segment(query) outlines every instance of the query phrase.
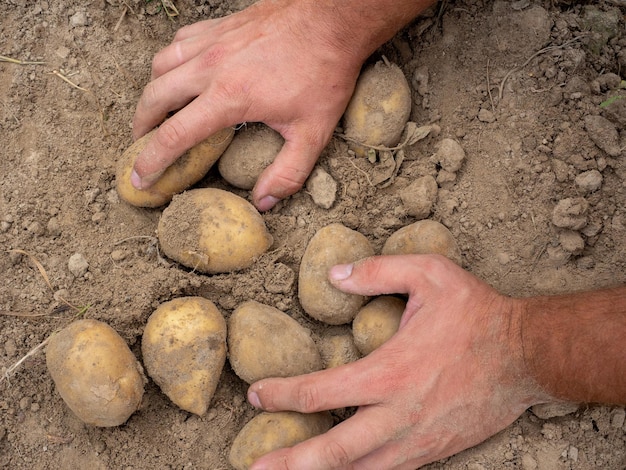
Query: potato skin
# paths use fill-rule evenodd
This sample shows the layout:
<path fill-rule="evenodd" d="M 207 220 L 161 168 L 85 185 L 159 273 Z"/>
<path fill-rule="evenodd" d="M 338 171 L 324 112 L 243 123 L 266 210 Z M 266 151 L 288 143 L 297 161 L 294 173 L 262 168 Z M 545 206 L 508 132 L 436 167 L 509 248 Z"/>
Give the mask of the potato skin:
<path fill-rule="evenodd" d="M 456 241 L 450 231 L 442 224 L 433 220 L 425 219 L 401 228 L 392 234 L 385 243 L 382 249 L 382 255 L 403 254 L 439 254 L 447 257 L 459 265 L 462 265 L 462 261 L 461 252 Z"/>
<path fill-rule="evenodd" d="M 167 168 L 160 178 L 151 187 L 144 190 L 139 190 L 133 187 L 130 180 L 131 173 L 136 159 L 155 132 L 154 130 L 134 142 L 122 155 L 117 163 L 116 180 L 117 192 L 122 199 L 135 206 L 153 208 L 162 206 L 169 202 L 174 194 L 180 193 L 202 179 L 217 160 L 230 143 L 234 135 L 234 130 L 230 128 L 225 128 L 196 145 Z"/>
<path fill-rule="evenodd" d="M 46 350 L 46 362 L 48 370 L 60 395 L 71 410 L 86 424 L 102 427 L 109 427 L 121 425 L 138 409 L 143 396 L 145 379 L 142 367 L 121 336 L 107 324 L 97 320 L 86 319 L 73 322 L 51 337 Z"/>
<path fill-rule="evenodd" d="M 348 139 L 349 147 L 360 157 L 367 156 L 368 148 L 358 144 L 361 143 L 370 146 L 380 146 L 393 147 L 398 144 L 405 126 L 409 118 L 412 104 L 410 87 L 401 69 L 396 65 L 379 61 L 375 65 L 367 67 L 358 78 L 355 89 L 343 117 L 344 134 Z"/>
<path fill-rule="evenodd" d="M 289 411 L 282 411 L 273 413 L 263 412 L 256 416 L 243 427 L 233 442 L 229 455 L 229 462 L 237 470 L 246 470 L 259 458 L 268 453 L 281 448 L 291 447 L 299 443 L 328 431 L 332 426 L 333 422 L 332 416 L 327 412 L 305 414 Z"/>
<path fill-rule="evenodd" d="M 142 347 L 143 361 L 148 374 L 168 397 L 180 408 L 200 416 L 205 414 L 217 387 L 226 358 L 226 321 L 218 309 L 210 300 L 200 297 L 181 297 L 161 304 L 148 319 L 142 338 Z"/>
<path fill-rule="evenodd" d="M 335 288 L 328 280 L 328 272 L 332 266 L 338 264 L 351 263 L 374 255 L 374 250 L 365 236 L 338 223 L 334 223 L 320 229 L 311 239 L 302 258 L 299 272 L 298 291 L 299 300 L 304 310 L 312 317 L 320 321 L 333 325 L 338 325 L 348 323 L 353 319 L 362 305 L 367 301 L 367 297 L 359 295 L 345 293 Z"/>
<path fill-rule="evenodd" d="M 170 204 L 163 212 L 158 224 L 158 237 L 163 253 L 170 258 L 192 269 L 207 273 L 218 273 L 229 272 L 247 268 L 272 245 L 273 239 L 266 227 L 263 219 L 254 206 L 244 199 L 230 192 L 213 188 L 200 188 L 190 190 L 175 196 Z"/>
<path fill-rule="evenodd" d="M 247 301 L 240 305 L 230 316 L 228 330 L 229 361 L 236 374 L 243 380 L 250 384 L 267 377 L 289 377 L 308 373 L 322 369 L 323 365 L 320 353 L 308 330 L 288 315 L 273 307 L 254 301 Z"/>
<path fill-rule="evenodd" d="M 402 315 L 406 306 L 406 302 L 394 296 L 381 296 L 372 300 L 361 309 L 353 321 L 352 328 L 355 345 L 363 355 L 367 355 L 379 347 L 390 338 L 398 331 Z"/>
<path fill-rule="evenodd" d="M 222 177 L 229 183 L 237 188 L 249 190 L 253 189 L 259 176 L 268 165 L 272 163 L 284 144 L 284 140 L 280 134 L 262 123 L 251 123 L 238 131 L 229 146 L 218 161 L 218 169 Z"/>
<path fill-rule="evenodd" d="M 356 361 L 361 357 L 361 353 L 356 347 L 352 332 L 348 326 L 336 326 L 326 331 L 320 340 L 319 347 L 325 369 L 329 369 L 335 367 L 343 365 Z"/>

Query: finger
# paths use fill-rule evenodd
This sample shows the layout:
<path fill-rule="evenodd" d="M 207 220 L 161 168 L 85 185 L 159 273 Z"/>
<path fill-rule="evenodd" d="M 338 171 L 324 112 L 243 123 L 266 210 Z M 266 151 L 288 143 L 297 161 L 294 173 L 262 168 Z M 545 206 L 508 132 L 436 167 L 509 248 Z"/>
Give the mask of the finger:
<path fill-rule="evenodd" d="M 253 191 L 253 204 L 261 211 L 269 210 L 280 200 L 295 193 L 301 188 L 311 172 L 318 158 L 328 139 L 314 135 L 307 135 L 310 131 L 303 129 L 300 134 L 292 139 L 283 135 L 285 142 L 281 150 L 271 165 L 267 167 L 259 177 Z"/>
<path fill-rule="evenodd" d="M 203 37 L 192 36 L 192 37 L 175 41 L 156 54 L 152 62 L 152 67 L 151 80 L 154 80 L 191 60 L 200 54 L 207 48 L 207 39 Z"/>
<path fill-rule="evenodd" d="M 285 470 L 316 470 L 334 468 L 347 468 L 353 462 L 363 456 L 384 445 L 394 431 L 396 420 L 389 418 L 389 410 L 383 407 L 373 406 L 359 409 L 355 416 L 339 424 L 324 434 L 305 441 L 290 448 L 282 449 L 263 456 L 251 466 L 250 470 L 280 469 Z"/>
<path fill-rule="evenodd" d="M 385 255 L 367 258 L 352 264 L 336 265 L 329 272 L 329 280 L 336 287 L 348 293 L 371 296 L 391 293 L 408 294 L 416 291 L 427 282 L 431 282 L 443 275 L 442 271 L 448 271 L 456 269 L 454 263 L 439 255 Z"/>
<path fill-rule="evenodd" d="M 189 149 L 207 137 L 224 128 L 235 124 L 229 121 L 231 110 L 224 108 L 217 102 L 207 103 L 207 98 L 200 96 L 174 115 L 160 126 L 136 160 L 131 180 L 136 188 L 144 189 L 153 184 L 167 167 Z"/>
<path fill-rule="evenodd" d="M 373 354 L 356 362 L 325 370 L 295 377 L 266 379 L 256 382 L 249 387 L 248 394 L 248 399 L 255 407 L 270 411 L 288 410 L 307 413 L 353 406 L 369 405 L 379 403 L 389 384 L 389 370 L 385 359 L 380 357 L 373 359 Z"/>

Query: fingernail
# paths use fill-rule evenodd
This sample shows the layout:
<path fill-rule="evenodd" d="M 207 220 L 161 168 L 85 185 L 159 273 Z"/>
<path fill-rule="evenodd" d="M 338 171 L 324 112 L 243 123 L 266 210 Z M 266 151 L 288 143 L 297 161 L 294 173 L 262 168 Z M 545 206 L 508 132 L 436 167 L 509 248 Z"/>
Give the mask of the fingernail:
<path fill-rule="evenodd" d="M 341 281 L 347 279 L 352 274 L 353 268 L 353 264 L 343 264 L 341 265 L 337 265 L 332 267 L 329 273 L 330 280 Z"/>
<path fill-rule="evenodd" d="M 135 170 L 132 170 L 130 178 L 131 184 L 137 189 L 141 190 L 142 188 L 142 183 L 141 179 Z"/>
<path fill-rule="evenodd" d="M 256 408 L 262 408 L 262 407 L 258 394 L 255 392 L 250 392 L 248 395 L 248 399 L 252 406 Z"/>
<path fill-rule="evenodd" d="M 269 195 L 260 199 L 257 205 L 257 208 L 261 211 L 266 211 L 272 208 L 278 203 L 280 199 L 270 195 Z"/>

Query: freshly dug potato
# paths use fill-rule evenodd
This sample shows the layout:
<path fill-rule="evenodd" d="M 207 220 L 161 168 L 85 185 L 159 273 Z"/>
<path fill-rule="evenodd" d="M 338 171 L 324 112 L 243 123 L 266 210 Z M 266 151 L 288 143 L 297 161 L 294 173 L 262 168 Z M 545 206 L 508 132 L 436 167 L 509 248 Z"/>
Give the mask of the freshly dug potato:
<path fill-rule="evenodd" d="M 375 298 L 363 307 L 356 316 L 353 322 L 352 327 L 354 341 L 358 349 L 363 355 L 367 355 L 379 347 L 396 333 L 399 327 L 402 315 L 406 306 L 406 302 L 396 297 L 386 295 Z"/>
<path fill-rule="evenodd" d="M 161 304 L 148 319 L 142 338 L 142 347 L 143 361 L 148 374 L 168 397 L 180 408 L 198 415 L 203 415 L 207 410 L 217 386 L 226 358 L 226 322 L 218 309 L 210 300 L 200 297 L 181 297 Z"/>
<path fill-rule="evenodd" d="M 170 204 L 162 213 L 158 226 L 158 237 L 163 253 L 174 260 L 190 268 L 207 273 L 219 273 L 240 270 L 248 267 L 272 245 L 273 239 L 266 227 L 263 218 L 248 201 L 230 192 L 213 188 L 200 188 L 190 190 L 175 196 Z"/>
<path fill-rule="evenodd" d="M 229 462 L 237 470 L 246 470 L 260 457 L 275 450 L 287 447 L 291 447 L 299 443 L 328 431 L 332 427 L 333 421 L 332 416 L 327 412 L 304 414 L 288 411 L 271 413 L 263 412 L 256 416 L 243 427 L 233 442 L 229 455 Z"/>
<path fill-rule="evenodd" d="M 344 133 L 352 150 L 359 156 L 368 156 L 368 148 L 359 144 L 366 144 L 370 146 L 378 146 L 393 147 L 398 144 L 405 126 L 409 118 L 411 109 L 411 93 L 409 85 L 402 71 L 397 65 L 380 61 L 374 65 L 367 67 L 361 74 L 357 81 L 355 90 L 343 117 Z"/>
<path fill-rule="evenodd" d="M 308 330 L 288 315 L 273 307 L 254 301 L 247 301 L 240 305 L 232 314 L 229 320 L 228 337 L 229 361 L 236 374 L 247 383 L 252 383 L 267 377 L 286 377 L 304 374 L 322 369 L 323 365 L 319 351 Z"/>
<path fill-rule="evenodd" d="M 222 177 L 229 183 L 238 188 L 249 190 L 253 188 L 260 174 L 272 162 L 283 146 L 284 140 L 280 134 L 262 123 L 251 123 L 238 131 L 229 146 L 220 158 L 218 164 L 218 169 Z"/>
<path fill-rule="evenodd" d="M 51 337 L 46 350 L 46 361 L 47 367 L 59 393 L 70 409 L 86 424 L 103 427 L 117 426 L 123 424 L 138 408 L 143 397 L 145 380 L 142 367 L 121 336 L 107 324 L 96 320 L 87 319 L 75 321 Z"/>
<path fill-rule="evenodd" d="M 442 224 L 433 220 L 425 219 L 406 226 L 393 233 L 387 240 L 382 249 L 382 255 L 401 254 L 439 254 L 447 257 L 459 265 L 462 265 L 461 253 L 456 241 L 450 231 Z"/>
<path fill-rule="evenodd" d="M 359 359 L 361 355 L 355 344 L 352 332 L 348 326 L 337 326 L 325 332 L 320 341 L 319 347 L 325 369 L 327 369 L 350 363 Z"/>
<path fill-rule="evenodd" d="M 144 190 L 139 190 L 133 187 L 130 180 L 130 176 L 137 156 L 143 150 L 155 131 L 152 131 L 136 141 L 124 152 L 117 164 L 116 180 L 117 192 L 122 199 L 135 206 L 152 208 L 161 206 L 169 202 L 174 194 L 180 193 L 202 179 L 228 146 L 233 138 L 234 130 L 230 127 L 224 129 L 209 137 L 195 146 L 169 166 L 153 186 Z"/>
<path fill-rule="evenodd" d="M 335 288 L 328 280 L 328 273 L 331 267 L 337 264 L 351 263 L 374 255 L 374 250 L 365 236 L 338 223 L 334 223 L 319 230 L 310 241 L 302 258 L 299 274 L 298 295 L 302 307 L 310 316 L 320 321 L 334 325 L 349 323 L 355 316 L 362 305 L 367 301 L 367 297 L 359 295 L 345 293 Z"/>

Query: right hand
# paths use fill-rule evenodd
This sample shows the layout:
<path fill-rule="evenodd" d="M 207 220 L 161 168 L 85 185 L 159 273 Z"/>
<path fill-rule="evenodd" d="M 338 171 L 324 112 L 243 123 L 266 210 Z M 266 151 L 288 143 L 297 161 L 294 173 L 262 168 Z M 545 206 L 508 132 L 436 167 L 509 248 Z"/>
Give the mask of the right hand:
<path fill-rule="evenodd" d="M 137 188 L 146 188 L 155 182 L 165 169 L 187 150 L 205 138 L 223 128 L 246 122 L 263 122 L 281 134 L 286 142 L 275 160 L 260 177 L 253 191 L 253 201 L 259 210 L 268 210 L 281 199 L 300 190 L 321 152 L 328 142 L 352 94 L 364 58 L 357 47 L 351 48 L 337 40 L 337 29 L 333 18 L 326 9 L 295 0 L 262 0 L 247 9 L 224 18 L 204 21 L 180 29 L 172 43 L 155 56 L 152 68 L 152 80 L 145 88 L 136 109 L 133 126 L 134 137 L 139 138 L 157 125 L 162 124 L 135 163 L 132 181 Z M 174 115 L 164 121 L 167 115 L 174 111 Z"/>

